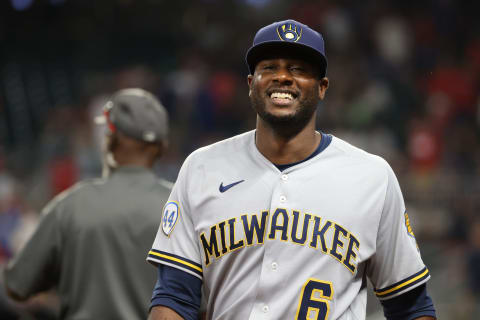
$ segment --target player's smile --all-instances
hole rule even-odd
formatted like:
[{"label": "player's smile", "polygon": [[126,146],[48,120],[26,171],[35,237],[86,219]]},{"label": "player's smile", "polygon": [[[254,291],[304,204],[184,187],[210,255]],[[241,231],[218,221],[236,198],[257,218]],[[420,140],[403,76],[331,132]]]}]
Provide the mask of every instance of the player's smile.
[{"label": "player's smile", "polygon": [[267,91],[267,95],[269,96],[272,103],[276,105],[289,105],[293,103],[294,101],[298,96],[298,95],[295,91],[291,90],[279,89],[272,89]]}]

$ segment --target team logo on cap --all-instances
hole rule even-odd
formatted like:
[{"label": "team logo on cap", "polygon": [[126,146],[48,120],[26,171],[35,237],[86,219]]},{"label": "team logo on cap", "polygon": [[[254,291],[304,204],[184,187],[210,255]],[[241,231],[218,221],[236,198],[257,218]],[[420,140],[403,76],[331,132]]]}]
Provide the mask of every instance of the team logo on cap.
[{"label": "team logo on cap", "polygon": [[277,27],[277,33],[280,39],[280,40],[285,41],[297,42],[301,38],[303,29],[292,23],[287,23]]},{"label": "team logo on cap", "polygon": [[179,216],[179,205],[178,203],[174,201],[169,201],[165,206],[163,211],[162,224],[162,229],[165,234],[165,235],[170,236],[175,226]]}]

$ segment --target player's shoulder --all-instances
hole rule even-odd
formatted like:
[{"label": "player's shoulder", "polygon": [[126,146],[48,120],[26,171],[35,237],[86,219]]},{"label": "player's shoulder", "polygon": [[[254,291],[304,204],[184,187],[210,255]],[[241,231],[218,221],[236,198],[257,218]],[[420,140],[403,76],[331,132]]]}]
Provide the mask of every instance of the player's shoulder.
[{"label": "player's shoulder", "polygon": [[157,178],[157,186],[166,191],[170,192],[172,189],[174,185],[174,183],[165,179],[161,178]]},{"label": "player's shoulder", "polygon": [[229,157],[233,155],[239,155],[238,152],[245,151],[249,146],[252,142],[254,138],[255,132],[254,130],[243,133],[234,136],[211,144],[200,148],[191,153],[187,158],[188,161],[195,161],[207,159],[212,159],[220,157],[222,158]]},{"label": "player's shoulder", "polygon": [[338,156],[343,158],[347,161],[351,161],[360,164],[377,168],[381,170],[387,170],[391,167],[386,160],[382,157],[378,155],[374,154],[355,146],[344,140],[338,137],[332,135],[332,141],[330,146],[333,152],[335,152]]},{"label": "player's shoulder", "polygon": [[49,202],[44,208],[42,212],[46,213],[54,211],[53,208],[63,205],[68,202],[73,198],[83,193],[92,191],[99,186],[105,185],[107,180],[103,178],[89,178],[91,179],[86,179],[78,182],[73,185],[65,190],[61,192],[54,197]]}]

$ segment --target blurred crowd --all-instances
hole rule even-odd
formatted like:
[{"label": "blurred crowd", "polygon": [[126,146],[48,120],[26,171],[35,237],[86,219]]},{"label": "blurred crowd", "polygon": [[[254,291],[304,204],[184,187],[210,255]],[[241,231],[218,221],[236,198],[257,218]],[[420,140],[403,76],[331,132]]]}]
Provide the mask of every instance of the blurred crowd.
[{"label": "blurred crowd", "polygon": [[[429,289],[442,319],[477,319],[480,315],[480,21],[475,17],[478,7],[474,1],[325,1],[213,0],[170,2],[153,0],[140,3],[128,0],[92,1],[67,0],[33,3],[31,7],[15,12],[12,0],[0,4],[0,46],[2,50],[0,64],[0,268],[16,253],[37,225],[40,209],[55,195],[79,180],[100,175],[103,128],[94,125],[93,121],[112,92],[123,87],[142,87],[155,93],[169,110],[172,128],[168,155],[155,167],[159,175],[173,181],[185,156],[198,147],[254,128],[255,116],[249,105],[244,56],[259,26],[287,18],[298,20],[323,33],[326,44],[330,85],[326,98],[319,107],[318,128],[388,160],[399,179],[422,255],[432,274]],[[10,304],[0,295],[0,307]]]}]

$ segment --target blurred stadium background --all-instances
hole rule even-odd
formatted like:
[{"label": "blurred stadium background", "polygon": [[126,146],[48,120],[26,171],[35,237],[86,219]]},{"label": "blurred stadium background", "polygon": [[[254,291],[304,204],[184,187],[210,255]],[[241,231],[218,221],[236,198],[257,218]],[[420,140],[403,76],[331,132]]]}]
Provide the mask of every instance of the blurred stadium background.
[{"label": "blurred stadium background", "polygon": [[[287,18],[294,18],[322,32],[325,36],[331,86],[318,114],[318,127],[387,159],[397,173],[424,260],[431,270],[432,278],[428,285],[440,319],[480,319],[480,33],[479,6],[477,1],[430,0],[426,1],[341,1],[207,0],[195,1],[125,0],[1,0],[0,5],[0,269],[20,248],[37,224],[39,211],[54,196],[80,179],[98,176],[101,170],[100,151],[103,129],[94,126],[92,120],[100,111],[109,94],[120,88],[135,86],[151,90],[160,98],[170,112],[172,128],[169,153],[156,168],[158,174],[174,181],[184,157],[196,148],[253,128],[255,118],[247,97],[245,54],[258,27]],[[0,319],[52,319],[56,304],[55,294],[43,295],[22,306],[7,300],[2,290],[0,294]],[[376,299],[370,297],[368,319],[382,319],[382,312]]]}]

